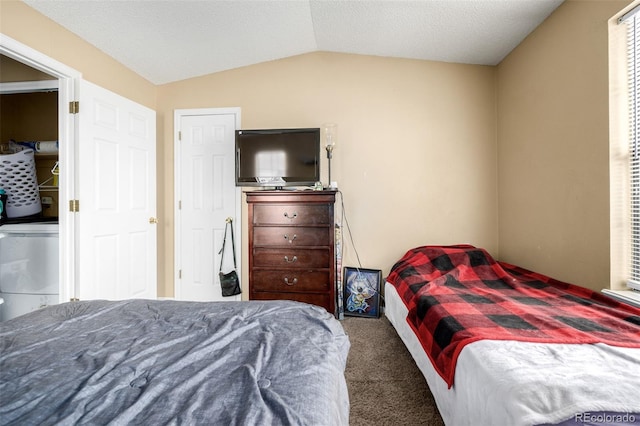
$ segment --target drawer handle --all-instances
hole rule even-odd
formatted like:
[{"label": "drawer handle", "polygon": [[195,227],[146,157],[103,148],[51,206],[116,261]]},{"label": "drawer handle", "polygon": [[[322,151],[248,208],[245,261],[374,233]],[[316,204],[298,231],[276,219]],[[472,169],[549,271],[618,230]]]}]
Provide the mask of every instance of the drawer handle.
[{"label": "drawer handle", "polygon": [[297,284],[298,280],[297,278],[292,278],[294,279],[290,282],[288,277],[285,277],[284,280],[285,283],[290,286]]},{"label": "drawer handle", "polygon": [[292,259],[291,260],[287,257],[289,256],[284,256],[284,260],[288,263],[292,263],[297,261],[297,256],[294,255]]},{"label": "drawer handle", "polygon": [[292,238],[289,238],[288,234],[285,234],[284,237],[284,239],[289,240],[287,241],[291,244],[297,237],[297,236],[295,233]]},{"label": "drawer handle", "polygon": [[294,212],[291,216],[288,212],[284,212],[284,217],[285,217],[291,220],[295,219],[297,216],[297,212]]}]

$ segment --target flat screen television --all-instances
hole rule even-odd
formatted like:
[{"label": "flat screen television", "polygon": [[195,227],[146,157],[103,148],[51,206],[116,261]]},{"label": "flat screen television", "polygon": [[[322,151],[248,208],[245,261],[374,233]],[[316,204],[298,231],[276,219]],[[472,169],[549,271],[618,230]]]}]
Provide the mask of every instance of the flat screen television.
[{"label": "flat screen television", "polygon": [[284,129],[236,130],[235,136],[236,168],[236,186],[248,186],[271,187],[278,189],[288,186],[311,186],[320,180],[320,128],[293,128]]}]

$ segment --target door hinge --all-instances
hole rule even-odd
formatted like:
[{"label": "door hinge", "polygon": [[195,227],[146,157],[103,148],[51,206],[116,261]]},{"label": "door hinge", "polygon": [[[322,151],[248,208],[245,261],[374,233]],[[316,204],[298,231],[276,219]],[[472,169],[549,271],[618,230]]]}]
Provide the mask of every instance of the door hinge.
[{"label": "door hinge", "polygon": [[181,141],[181,131],[178,131],[178,140]]},{"label": "door hinge", "polygon": [[72,212],[79,212],[79,200],[69,200],[69,211]]},{"label": "door hinge", "polygon": [[178,278],[181,279],[182,279],[182,270],[179,270],[178,273]]},{"label": "door hinge", "polygon": [[81,299],[72,297],[71,299],[70,297],[70,302],[79,302],[80,300]]},{"label": "door hinge", "polygon": [[72,114],[78,114],[79,112],[79,101],[70,101],[69,104],[69,113]]},{"label": "door hinge", "polygon": [[182,206],[181,200],[179,200],[178,203],[178,209],[181,210]]}]

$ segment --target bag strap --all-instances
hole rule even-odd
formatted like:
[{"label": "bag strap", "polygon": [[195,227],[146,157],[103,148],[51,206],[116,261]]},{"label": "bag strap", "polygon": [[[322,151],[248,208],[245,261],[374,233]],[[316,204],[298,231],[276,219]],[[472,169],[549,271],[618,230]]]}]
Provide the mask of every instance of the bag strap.
[{"label": "bag strap", "polygon": [[236,262],[235,246],[234,235],[232,220],[233,219],[229,218],[228,219],[230,226],[231,234],[232,250],[234,266],[234,270],[237,269]]},{"label": "bag strap", "polygon": [[222,247],[219,253],[221,256],[219,272],[222,272],[222,269],[224,254],[225,245],[227,237],[227,230],[230,226],[231,232],[232,251],[234,264],[234,269],[237,269],[236,263],[235,246],[233,228],[232,222],[234,221],[229,216],[226,220],[225,230]]}]

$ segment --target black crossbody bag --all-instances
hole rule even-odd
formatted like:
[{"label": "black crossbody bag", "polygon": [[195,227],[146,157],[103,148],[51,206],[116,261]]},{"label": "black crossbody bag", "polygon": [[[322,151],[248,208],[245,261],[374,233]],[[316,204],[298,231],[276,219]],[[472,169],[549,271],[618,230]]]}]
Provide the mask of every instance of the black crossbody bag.
[{"label": "black crossbody bag", "polygon": [[[219,275],[222,292],[222,296],[227,297],[236,295],[241,293],[240,281],[236,270],[237,268],[236,263],[235,246],[232,219],[227,217],[226,222],[225,230],[222,247],[219,253],[221,256],[220,262]],[[230,226],[231,232],[232,251],[234,264],[234,269],[225,275],[222,271],[222,266],[223,262],[225,245],[227,237],[227,230]]]}]

